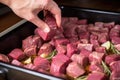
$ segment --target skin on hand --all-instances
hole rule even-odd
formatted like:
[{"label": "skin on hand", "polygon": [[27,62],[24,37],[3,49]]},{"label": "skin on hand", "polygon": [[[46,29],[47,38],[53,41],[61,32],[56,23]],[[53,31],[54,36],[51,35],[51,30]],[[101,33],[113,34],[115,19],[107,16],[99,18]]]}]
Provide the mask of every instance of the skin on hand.
[{"label": "skin on hand", "polygon": [[38,17],[38,13],[43,10],[47,10],[51,12],[55,18],[56,20],[56,24],[57,22],[58,27],[60,27],[61,21],[61,11],[57,4],[52,0],[8,0],[10,1],[9,4],[5,4],[7,5],[12,9],[14,13],[20,17],[25,19],[31,22],[37,26],[38,27],[42,29],[43,30],[49,29],[48,25],[42,20]]}]

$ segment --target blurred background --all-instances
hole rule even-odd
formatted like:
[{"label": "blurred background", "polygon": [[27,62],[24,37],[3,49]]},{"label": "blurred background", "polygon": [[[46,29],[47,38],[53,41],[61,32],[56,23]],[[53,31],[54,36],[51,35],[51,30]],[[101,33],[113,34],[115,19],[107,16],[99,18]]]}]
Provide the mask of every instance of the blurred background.
[{"label": "blurred background", "polygon": [[[120,12],[120,0],[55,0],[55,2],[59,5],[63,5],[77,7],[87,8],[92,9],[103,10],[107,11]],[[0,32],[4,30],[13,25],[23,19],[21,19],[21,18],[17,16],[6,6],[2,4],[0,4]]]}]

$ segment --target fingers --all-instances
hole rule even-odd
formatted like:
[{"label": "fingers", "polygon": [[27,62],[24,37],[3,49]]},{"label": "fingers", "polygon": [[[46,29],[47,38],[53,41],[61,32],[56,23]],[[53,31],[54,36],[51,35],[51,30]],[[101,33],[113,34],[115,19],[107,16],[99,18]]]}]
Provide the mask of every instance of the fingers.
[{"label": "fingers", "polygon": [[46,8],[47,8],[47,10],[51,12],[54,16],[56,20],[56,22],[59,28],[61,25],[61,11],[57,4],[53,1],[51,1]]},{"label": "fingers", "polygon": [[45,32],[49,32],[50,30],[47,24],[39,18],[38,17],[38,16],[33,15],[32,19],[28,20],[31,22],[37,26],[37,27],[41,29]]}]

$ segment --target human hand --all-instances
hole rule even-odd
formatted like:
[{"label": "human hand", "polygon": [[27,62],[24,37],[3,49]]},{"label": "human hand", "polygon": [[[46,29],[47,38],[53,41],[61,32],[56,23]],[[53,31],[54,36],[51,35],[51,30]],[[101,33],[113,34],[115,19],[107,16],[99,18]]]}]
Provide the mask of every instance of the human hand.
[{"label": "human hand", "polygon": [[20,17],[25,19],[31,22],[40,28],[44,30],[49,29],[47,24],[43,21],[37,16],[39,12],[43,10],[47,10],[51,12],[55,18],[56,20],[56,24],[57,22],[58,27],[60,27],[61,21],[61,11],[56,3],[52,0],[10,0],[10,4],[8,5],[16,14],[16,15],[20,16]]}]

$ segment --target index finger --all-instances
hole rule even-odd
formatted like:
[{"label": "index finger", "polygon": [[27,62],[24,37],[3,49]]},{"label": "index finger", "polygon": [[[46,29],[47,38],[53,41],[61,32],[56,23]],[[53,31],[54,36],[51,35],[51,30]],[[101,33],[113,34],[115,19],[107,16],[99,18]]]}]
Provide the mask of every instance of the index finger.
[{"label": "index finger", "polygon": [[47,10],[51,12],[54,16],[56,20],[56,22],[59,28],[61,25],[61,11],[57,4],[53,1],[52,1],[48,4],[47,9]]}]

